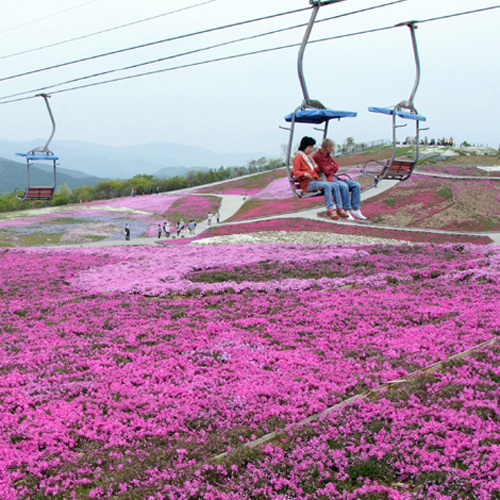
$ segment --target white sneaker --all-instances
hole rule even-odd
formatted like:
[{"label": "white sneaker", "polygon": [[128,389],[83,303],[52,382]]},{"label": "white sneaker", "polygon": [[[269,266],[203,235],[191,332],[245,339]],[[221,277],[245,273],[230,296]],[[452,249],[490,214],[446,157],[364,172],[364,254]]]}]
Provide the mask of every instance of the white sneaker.
[{"label": "white sneaker", "polygon": [[352,216],[350,212],[346,212],[348,216],[345,220],[344,218],[344,220],[352,221],[355,221],[356,219]]},{"label": "white sneaker", "polygon": [[366,220],[367,218],[361,213],[360,209],[356,210],[354,210],[354,209],[350,211],[350,214],[356,218],[362,220]]}]

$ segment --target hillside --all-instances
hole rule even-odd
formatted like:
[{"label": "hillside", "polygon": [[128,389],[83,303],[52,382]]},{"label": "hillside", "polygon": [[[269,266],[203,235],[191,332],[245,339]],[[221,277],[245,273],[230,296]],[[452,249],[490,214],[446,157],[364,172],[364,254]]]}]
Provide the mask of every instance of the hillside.
[{"label": "hillside", "polygon": [[[2,500],[35,499],[157,499],[270,500],[283,499],[396,500],[498,498],[498,452],[500,445],[500,232],[483,234],[489,223],[498,231],[500,177],[486,156],[463,161],[430,158],[408,182],[367,190],[363,208],[370,220],[350,223],[325,220],[323,198],[300,200],[292,194],[283,168],[193,189],[0,214],[0,247],[0,265],[0,385],[0,488]],[[343,170],[362,182],[358,159],[345,159]],[[196,234],[174,231],[175,222],[197,220]],[[170,236],[155,233],[163,223],[170,222]],[[207,213],[220,213],[221,220],[207,223]],[[124,240],[124,224],[131,226],[132,240]],[[444,213],[450,232],[441,231]]]},{"label": "hillside", "polygon": [[[0,193],[3,194],[13,192],[16,188],[25,189],[27,181],[27,164],[9,160],[5,158],[0,158]],[[103,179],[96,177],[87,175],[81,172],[71,170],[57,167],[57,184],[67,183],[70,188],[85,186],[94,186]],[[53,181],[53,175],[52,166],[44,165],[40,167],[34,167],[30,169],[30,181],[32,185],[52,185]]]},{"label": "hillside", "polygon": [[[451,166],[452,159],[435,161],[433,156],[419,166],[412,178],[387,190],[382,187],[366,191],[370,197],[363,202],[363,211],[369,220],[365,223],[332,223],[324,219],[325,209],[322,197],[300,199],[292,195],[284,168],[264,172],[188,190],[149,196],[126,197],[109,200],[0,215],[0,246],[30,246],[80,243],[85,244],[103,240],[108,244],[123,241],[123,226],[130,224],[135,241],[154,236],[158,225],[168,221],[172,227],[181,219],[198,221],[198,231],[209,230],[197,236],[197,240],[214,237],[218,242],[235,234],[266,233],[272,241],[281,241],[278,232],[292,232],[295,238],[303,238],[309,227],[311,232],[335,235],[337,240],[364,241],[458,242],[492,243],[486,232],[500,232],[499,182],[497,173],[485,171],[488,179],[429,178],[433,171],[446,174],[463,171],[469,174],[486,162],[495,163],[496,156],[472,156],[460,166]],[[342,169],[366,188],[370,183],[370,179],[362,175],[359,160],[370,156],[370,151],[361,155],[341,159]],[[207,212],[225,211],[225,200],[232,200],[236,208],[222,217],[226,224],[207,227]],[[382,157],[390,152],[386,149],[375,153]],[[267,222],[257,222],[260,218],[268,218]],[[171,238],[162,242],[174,243]],[[443,150],[434,152],[442,156]]]}]

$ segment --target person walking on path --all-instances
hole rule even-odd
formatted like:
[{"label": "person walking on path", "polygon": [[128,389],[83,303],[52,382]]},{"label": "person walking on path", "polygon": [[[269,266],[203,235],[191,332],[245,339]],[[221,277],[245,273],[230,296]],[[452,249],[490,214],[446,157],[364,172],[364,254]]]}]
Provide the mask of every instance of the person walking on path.
[{"label": "person walking on path", "polygon": [[128,224],[126,224],[125,227],[125,238],[128,242],[130,239],[130,228]]},{"label": "person walking on path", "polygon": [[157,231],[157,235],[159,240],[161,237],[162,232],[162,228],[160,224],[158,224]]},{"label": "person walking on path", "polygon": [[170,228],[169,223],[165,221],[163,225],[163,231],[165,232],[165,236],[168,238],[170,235]]},{"label": "person walking on path", "polygon": [[220,213],[221,212],[217,211],[216,216],[217,223],[220,223]]},{"label": "person walking on path", "polygon": [[211,226],[212,221],[213,217],[213,215],[210,211],[207,215],[208,223],[207,221],[208,226]]}]

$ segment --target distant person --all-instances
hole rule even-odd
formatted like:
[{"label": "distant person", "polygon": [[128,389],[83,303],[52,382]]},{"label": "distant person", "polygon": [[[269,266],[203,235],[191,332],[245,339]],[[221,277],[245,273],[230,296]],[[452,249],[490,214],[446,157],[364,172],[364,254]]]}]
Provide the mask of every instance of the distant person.
[{"label": "distant person", "polygon": [[149,188],[149,194],[152,195],[153,190],[151,186]]},{"label": "distant person", "polygon": [[338,185],[340,192],[341,204],[337,203],[337,212],[340,216],[345,218],[341,212],[347,213],[347,220],[353,220],[355,219],[366,220],[366,217],[362,214],[360,209],[361,201],[361,188],[360,184],[350,179],[339,179],[336,175],[339,169],[339,166],[332,156],[335,147],[334,142],[330,139],[326,138],[322,143],[321,148],[314,154],[313,159],[318,166],[320,171],[324,173],[327,181]]},{"label": "distant person", "polygon": [[125,231],[124,229],[125,234],[125,238],[128,242],[130,239],[130,228],[128,224],[125,225]]},{"label": "distant person", "polygon": [[193,220],[191,220],[188,225],[188,229],[190,234],[192,235],[194,233],[195,225],[195,221]]},{"label": "distant person", "polygon": [[160,239],[162,234],[162,229],[161,224],[158,224],[157,231],[157,235],[158,239]]},{"label": "distant person", "polygon": [[208,222],[208,226],[211,226],[212,221],[213,217],[213,215],[210,211],[207,215]]},{"label": "distant person", "polygon": [[158,195],[160,191],[160,190],[159,186],[156,186],[156,194]]},{"label": "distant person", "polygon": [[170,228],[169,223],[165,221],[163,225],[163,230],[167,239],[170,235]]},{"label": "distant person", "polygon": [[220,213],[221,212],[217,211],[216,216],[217,223],[220,223]]},{"label": "distant person", "polygon": [[304,136],[301,140],[297,153],[293,161],[293,175],[298,180],[300,187],[304,193],[317,190],[322,188],[324,194],[326,210],[326,216],[334,220],[338,220],[339,216],[334,209],[333,197],[335,188],[337,192],[337,196],[339,196],[339,188],[334,183],[324,182],[319,179],[319,169],[310,155],[316,142],[312,137]]}]

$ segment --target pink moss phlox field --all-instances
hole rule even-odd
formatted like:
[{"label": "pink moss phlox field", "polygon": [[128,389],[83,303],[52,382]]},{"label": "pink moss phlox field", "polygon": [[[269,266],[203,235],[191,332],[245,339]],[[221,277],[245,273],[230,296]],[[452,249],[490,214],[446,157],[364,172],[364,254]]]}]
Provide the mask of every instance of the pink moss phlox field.
[{"label": "pink moss phlox field", "polygon": [[258,218],[291,213],[303,210],[307,210],[315,208],[319,210],[325,207],[324,200],[322,196],[300,199],[290,193],[289,197],[281,199],[268,199],[264,200],[252,198],[241,207],[236,214],[229,218],[228,221],[238,221],[249,220]]},{"label": "pink moss phlox field", "polygon": [[144,219],[144,214],[112,212],[103,208],[104,209],[89,209],[83,208],[81,209],[69,208],[66,210],[61,210],[44,213],[36,215],[25,216],[22,211],[15,214],[20,216],[10,219],[0,220],[0,229],[11,227],[15,227],[39,224],[44,224],[59,220],[62,222],[66,219],[70,218],[79,219],[89,219],[89,223],[92,219],[92,217],[119,215],[134,219]]},{"label": "pink moss phlox field", "polygon": [[116,207],[120,207],[153,213],[161,215],[165,213],[170,207],[174,203],[182,197],[178,195],[158,195],[146,195],[145,196],[139,195],[132,197],[118,198],[110,200],[105,200],[92,202],[91,205],[102,205]]},{"label": "pink moss phlox field", "polygon": [[372,222],[404,227],[425,228],[461,232],[498,231],[500,227],[500,202],[498,181],[477,179],[469,180],[459,180],[415,175],[391,189],[372,198],[367,200],[363,204],[363,212]]},{"label": "pink moss phlox field", "polygon": [[270,183],[276,179],[286,179],[286,172],[284,168],[278,168],[278,169],[265,172],[255,175],[247,176],[229,181],[222,182],[215,185],[210,185],[196,190],[197,193],[208,193],[232,195],[240,195],[255,196]]},{"label": "pink moss phlox field", "polygon": [[[332,415],[314,440],[287,426],[350,397],[500,335],[500,250],[469,245],[355,246],[262,244],[206,247],[117,247],[110,249],[57,249],[3,250],[0,255],[0,496],[6,500],[31,499],[177,498],[250,499],[253,487],[264,498],[336,498],[364,498],[353,491],[382,498],[420,498],[407,491],[393,492],[397,480],[418,485],[419,470],[438,466],[462,484],[481,468],[477,490],[492,492],[495,486],[491,447],[498,441],[497,397],[488,400],[479,386],[465,392],[452,390],[454,404],[438,418],[439,410],[420,401],[411,417],[406,403],[353,405],[338,428]],[[494,411],[477,432],[477,458],[464,462],[457,447],[462,434],[452,434],[449,445],[444,429],[466,417],[457,406],[460,402],[466,411]],[[285,453],[274,442],[241,460],[214,463],[211,458],[271,431],[284,429],[294,441]],[[361,426],[370,417],[376,423],[380,412],[393,413],[394,432],[374,424],[364,439]],[[357,466],[375,456],[389,465],[392,475],[374,475]],[[484,370],[500,378],[496,359],[484,359]],[[393,479],[395,470],[412,452],[413,462],[404,461],[403,476]],[[446,493],[447,482],[436,484],[431,497]],[[353,482],[342,489],[347,473]],[[364,474],[373,481],[356,482]],[[484,468],[479,457],[488,453]],[[303,480],[309,470],[314,480]]]},{"label": "pink moss phlox field", "polygon": [[255,195],[255,199],[279,199],[288,198],[291,196],[290,183],[286,177],[283,177],[272,181],[263,189]]},{"label": "pink moss phlox field", "polygon": [[[417,377],[408,384],[385,392],[379,400],[359,400],[311,425],[290,431],[285,437],[265,446],[262,453],[255,454],[253,468],[240,467],[237,479],[220,476],[221,481],[228,486],[237,485],[242,490],[240,498],[249,498],[260,493],[262,498],[272,498],[272,492],[278,487],[291,492],[301,491],[303,495],[291,498],[388,499],[404,500],[430,498],[442,500],[472,498],[487,500],[498,497],[500,490],[500,475],[498,471],[500,456],[500,411],[498,406],[500,373],[500,348],[485,349],[450,365],[442,371],[426,377]],[[232,461],[241,464],[241,458]]]},{"label": "pink moss phlox field", "polygon": [[234,225],[226,223],[222,225],[213,226],[207,231],[189,240],[163,240],[159,243],[184,244],[194,240],[236,234],[258,233],[264,231],[285,231],[289,232],[306,231],[354,235],[398,240],[419,243],[472,243],[476,245],[487,245],[492,243],[492,239],[488,236],[456,235],[441,233],[407,232],[387,229],[367,227],[360,223],[355,225],[339,223],[335,224],[326,218],[326,212],[319,212],[320,216],[324,217],[325,222],[302,218],[280,218]]}]

